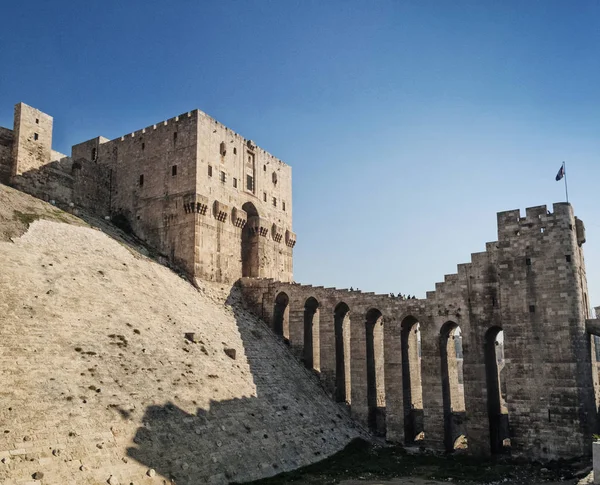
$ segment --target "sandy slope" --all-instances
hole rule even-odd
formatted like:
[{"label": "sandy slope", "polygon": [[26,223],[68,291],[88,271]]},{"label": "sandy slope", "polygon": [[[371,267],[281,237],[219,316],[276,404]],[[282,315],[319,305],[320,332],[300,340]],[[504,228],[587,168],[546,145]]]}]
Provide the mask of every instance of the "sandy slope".
[{"label": "sandy slope", "polygon": [[[31,483],[32,476],[43,477],[38,483],[54,484],[153,483],[199,484],[249,480],[304,465],[337,451],[358,433],[342,410],[322,393],[316,378],[298,364],[264,324],[243,310],[235,289],[207,283],[199,291],[171,271],[142,256],[96,229],[37,219],[22,237],[0,244],[0,474],[0,484]],[[0,223],[14,239],[22,222],[10,218],[6,200],[15,206],[16,195],[1,191],[0,198],[5,204],[0,211]],[[54,208],[28,201],[24,212],[48,211],[53,215]],[[194,331],[197,343],[186,341],[184,333]],[[235,360],[226,354],[224,349],[235,349]]]}]

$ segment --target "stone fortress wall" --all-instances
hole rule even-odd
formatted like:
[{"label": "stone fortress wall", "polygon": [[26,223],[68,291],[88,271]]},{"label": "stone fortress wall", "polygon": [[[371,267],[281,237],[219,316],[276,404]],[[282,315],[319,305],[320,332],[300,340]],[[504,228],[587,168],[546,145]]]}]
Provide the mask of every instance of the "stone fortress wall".
[{"label": "stone fortress wall", "polygon": [[389,440],[448,450],[467,447],[472,454],[511,453],[534,459],[570,458],[591,453],[591,435],[597,430],[598,386],[597,372],[592,372],[593,341],[590,336],[600,329],[590,318],[582,245],[585,241],[585,228],[568,203],[555,204],[551,214],[544,205],[527,209],[523,218],[518,210],[498,213],[498,241],[486,244],[486,252],[472,254],[472,262],[459,265],[457,274],[450,275],[422,300],[407,300],[357,292],[292,284],[292,251],[297,238],[292,231],[291,168],[198,110],[187,113],[111,141],[101,136],[73,146],[70,158],[52,150],[52,117],[21,103],[15,107],[15,129],[0,129],[0,178],[35,196],[113,218],[193,277],[224,282],[240,280],[248,305],[288,342],[309,368],[317,372],[325,388],[336,401],[348,404],[355,418]]},{"label": "stone fortress wall", "polygon": [[[274,331],[288,340],[292,350],[317,372],[332,397],[348,404],[354,417],[388,440],[450,451],[466,445],[470,453],[484,455],[508,452],[532,459],[570,458],[589,454],[596,425],[597,381],[592,370],[593,342],[586,329],[588,299],[582,245],[585,240],[585,228],[568,203],[554,204],[552,214],[543,206],[528,208],[523,218],[518,210],[498,213],[498,241],[487,243],[485,252],[472,254],[472,262],[459,265],[457,274],[450,275],[423,299],[402,299],[385,295],[245,278],[241,282],[246,301],[252,310],[270,323]],[[460,354],[462,349],[464,388],[460,381]]]},{"label": "stone fortress wall", "polygon": [[233,282],[242,276],[269,277],[284,281],[292,280],[292,253],[297,237],[292,231],[291,167],[197,109],[114,140],[100,137],[75,145],[70,158],[51,149],[53,117],[20,102],[16,106],[13,130],[0,129],[0,182],[9,183],[40,198],[91,211],[100,216],[110,216],[116,222],[129,227],[135,234],[192,277],[221,282]]}]

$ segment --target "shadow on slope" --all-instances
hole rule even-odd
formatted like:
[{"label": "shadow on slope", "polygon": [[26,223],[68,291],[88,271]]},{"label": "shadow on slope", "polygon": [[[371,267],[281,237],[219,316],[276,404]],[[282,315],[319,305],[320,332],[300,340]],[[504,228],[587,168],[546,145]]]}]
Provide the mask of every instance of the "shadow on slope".
[{"label": "shadow on slope", "polygon": [[250,482],[255,485],[277,485],[291,483],[302,485],[316,485],[335,484],[345,480],[353,480],[349,483],[381,484],[381,480],[394,480],[389,485],[402,483],[432,485],[451,482],[476,483],[509,483],[513,484],[554,483],[573,477],[573,467],[568,464],[558,462],[544,465],[512,461],[503,455],[497,459],[484,459],[463,455],[438,455],[430,453],[409,454],[401,446],[378,446],[356,438],[341,451],[326,459],[298,470],[283,473],[277,476]]},{"label": "shadow on slope", "polygon": [[317,378],[303,367],[292,355],[282,341],[278,340],[263,322],[253,317],[241,307],[239,289],[234,287],[227,302],[233,310],[244,347],[245,356],[236,355],[237,360],[246,357],[256,388],[256,395],[223,401],[211,401],[208,409],[199,408],[195,414],[189,414],[172,403],[148,407],[134,438],[136,446],[128,449],[128,455],[179,485],[253,480],[298,468],[322,459],[340,450],[352,439],[363,433],[355,427],[345,410],[330,400],[320,386]]}]

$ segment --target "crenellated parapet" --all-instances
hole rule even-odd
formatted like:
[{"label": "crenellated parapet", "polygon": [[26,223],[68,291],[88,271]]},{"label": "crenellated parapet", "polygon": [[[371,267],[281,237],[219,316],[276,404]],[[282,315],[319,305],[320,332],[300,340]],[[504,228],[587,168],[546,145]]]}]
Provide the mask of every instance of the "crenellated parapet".
[{"label": "crenellated parapet", "polygon": [[497,214],[498,234],[498,242],[505,243],[523,237],[542,237],[550,231],[567,227],[571,230],[575,229],[576,221],[570,204],[564,202],[562,203],[553,203],[553,213],[544,205],[527,208],[525,212],[525,216],[522,216],[520,210],[513,210],[500,212]]}]

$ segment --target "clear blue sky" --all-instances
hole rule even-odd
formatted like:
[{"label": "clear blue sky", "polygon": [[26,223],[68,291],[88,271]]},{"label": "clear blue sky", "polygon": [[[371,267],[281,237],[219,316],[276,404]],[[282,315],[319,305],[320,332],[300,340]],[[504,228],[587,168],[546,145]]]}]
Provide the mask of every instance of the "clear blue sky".
[{"label": "clear blue sky", "polygon": [[298,282],[422,296],[447,274],[496,237],[495,212],[564,200],[564,186],[553,179],[563,159],[567,161],[571,201],[589,230],[586,254],[591,304],[600,305],[600,196],[600,2],[596,1],[356,1],[142,1],[28,1],[3,4],[0,42],[0,125],[12,126],[12,105],[21,100],[55,116],[55,149],[70,154],[70,145],[100,135],[113,138],[198,107],[293,166],[294,228],[299,237],[295,252],[295,278]]}]

